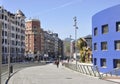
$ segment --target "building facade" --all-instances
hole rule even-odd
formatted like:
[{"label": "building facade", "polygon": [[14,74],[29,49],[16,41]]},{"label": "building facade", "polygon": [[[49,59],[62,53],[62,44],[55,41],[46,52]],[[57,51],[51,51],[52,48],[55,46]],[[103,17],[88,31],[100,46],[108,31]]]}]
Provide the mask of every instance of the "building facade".
[{"label": "building facade", "polygon": [[57,33],[53,33],[54,41],[55,46],[54,44],[54,50],[55,58],[59,57],[58,47],[59,43],[58,33],[57,35]]},{"label": "building facade", "polygon": [[26,21],[26,29],[25,34],[26,34],[25,38],[25,42],[26,48],[25,47],[26,55],[25,53],[26,57],[30,57],[35,58],[36,56],[41,58],[41,60],[48,60],[50,58],[55,58],[57,57],[59,52],[58,51],[58,46],[59,42],[58,44],[59,40],[58,35],[57,33],[54,33],[50,31],[45,31],[41,28],[40,21],[37,19],[33,19]]},{"label": "building facade", "polygon": [[34,58],[34,57],[39,55],[43,53],[42,51],[44,50],[43,45],[44,47],[44,34],[42,29],[41,28],[40,21],[36,19],[31,19],[29,20],[26,21],[26,26],[25,35],[26,33],[25,40],[25,45],[26,49],[25,47],[26,56]]},{"label": "building facade", "polygon": [[92,48],[92,35],[88,35],[82,38],[86,39],[85,40],[87,44],[87,48],[88,46],[91,50]]},{"label": "building facade", "polygon": [[63,41],[60,39],[58,39],[58,55],[61,59],[65,58],[63,56]]},{"label": "building facade", "polygon": [[120,8],[120,5],[118,5],[113,7],[112,7],[104,10],[94,15],[92,19],[92,34],[93,38],[92,42],[93,48],[92,47],[93,57],[93,61],[94,65],[97,65],[98,66],[100,71],[103,72],[107,72],[113,70],[115,68],[120,68],[120,10],[119,12]]},{"label": "building facade", "polygon": [[49,31],[44,31],[44,55],[45,53],[47,57],[54,57],[54,53],[55,45],[55,40],[53,36],[53,33]]},{"label": "building facade", "polygon": [[10,12],[5,9],[3,8],[5,7],[0,7],[0,20],[2,23],[2,61],[3,63],[7,63],[8,61],[8,56],[10,56],[11,62],[17,62],[22,61],[24,57],[25,47],[24,40],[25,42],[25,16],[21,10],[19,10],[15,13],[14,14]]}]

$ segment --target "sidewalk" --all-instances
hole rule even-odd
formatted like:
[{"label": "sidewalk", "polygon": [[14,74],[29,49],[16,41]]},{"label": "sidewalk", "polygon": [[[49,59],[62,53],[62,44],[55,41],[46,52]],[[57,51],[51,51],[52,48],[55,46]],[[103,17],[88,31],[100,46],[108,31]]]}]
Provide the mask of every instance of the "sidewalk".
[{"label": "sidewalk", "polygon": [[[33,62],[24,62],[20,63],[15,63],[11,64],[13,65],[13,73],[11,73],[11,75],[15,75],[14,74],[22,69],[26,68],[25,67],[38,66],[46,64],[45,62],[39,62],[41,63],[35,62],[37,63]],[[1,84],[6,84],[6,82],[8,79],[8,66],[6,66],[8,64],[5,64],[5,66],[7,67],[3,67],[4,65],[2,66],[2,73],[3,72],[1,76]]]},{"label": "sidewalk", "polygon": [[107,77],[103,80],[106,80],[118,83],[120,84],[120,77]]},{"label": "sidewalk", "polygon": [[9,84],[115,84],[117,83],[107,81],[101,80],[97,78],[92,77],[80,74],[80,73],[73,71],[64,67],[65,66],[60,66],[58,69],[57,66],[53,64],[47,64],[49,65],[39,66],[26,68],[18,72],[11,77],[8,83]]}]

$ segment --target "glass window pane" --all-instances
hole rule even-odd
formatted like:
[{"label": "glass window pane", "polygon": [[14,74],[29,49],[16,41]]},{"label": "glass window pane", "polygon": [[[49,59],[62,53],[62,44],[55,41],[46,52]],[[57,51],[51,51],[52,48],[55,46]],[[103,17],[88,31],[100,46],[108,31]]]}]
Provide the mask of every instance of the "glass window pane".
[{"label": "glass window pane", "polygon": [[116,31],[119,32],[120,32],[120,22],[117,22],[116,25]]},{"label": "glass window pane", "polygon": [[108,33],[108,25],[103,25],[102,28],[102,34]]}]

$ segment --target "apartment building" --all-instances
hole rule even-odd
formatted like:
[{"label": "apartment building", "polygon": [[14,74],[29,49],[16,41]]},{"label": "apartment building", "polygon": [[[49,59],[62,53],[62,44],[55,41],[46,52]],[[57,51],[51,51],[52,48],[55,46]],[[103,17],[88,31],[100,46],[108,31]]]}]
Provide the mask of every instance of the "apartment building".
[{"label": "apartment building", "polygon": [[11,62],[18,62],[23,60],[24,56],[25,46],[24,42],[25,38],[25,17],[24,13],[20,10],[16,10],[18,11],[16,13],[12,13],[8,11],[7,10],[0,6],[0,20],[2,23],[2,61],[3,63],[7,63],[8,61],[8,56],[10,56]]},{"label": "apartment building", "polygon": [[25,48],[26,56],[31,57],[33,57],[34,59],[34,57],[39,55],[45,52],[41,52],[44,50],[44,34],[42,28],[41,30],[41,25],[39,20],[37,19],[29,19],[31,20],[27,20],[26,22],[26,26],[25,35],[26,33],[25,40]]},{"label": "apartment building", "polygon": [[[25,46],[26,44],[25,53],[26,51],[25,55],[26,57],[30,57],[35,58],[36,56],[42,58],[40,59],[45,59],[54,58],[58,57],[59,54],[58,49],[59,51],[58,47],[59,41],[58,34],[56,33],[54,33],[50,31],[44,31],[42,27],[41,29],[41,24],[39,20],[37,19],[29,19],[31,20],[27,20],[26,23],[26,28],[25,35],[26,33],[25,40]],[[60,53],[62,53],[61,51]]]}]

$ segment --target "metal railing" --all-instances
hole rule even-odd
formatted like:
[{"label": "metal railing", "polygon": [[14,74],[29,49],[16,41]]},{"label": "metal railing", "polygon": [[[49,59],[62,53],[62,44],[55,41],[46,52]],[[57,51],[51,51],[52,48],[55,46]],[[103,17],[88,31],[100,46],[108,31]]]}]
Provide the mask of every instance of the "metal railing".
[{"label": "metal railing", "polygon": [[77,68],[76,69],[76,64],[68,63],[64,63],[65,67],[66,67],[73,70],[81,73],[84,74],[91,76],[102,78],[102,77],[99,71],[97,66],[90,65],[86,64],[79,64],[81,63],[77,64]]}]

